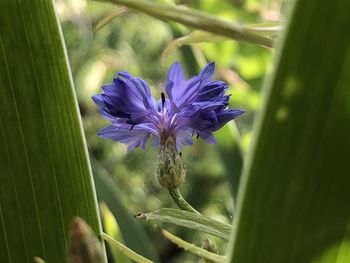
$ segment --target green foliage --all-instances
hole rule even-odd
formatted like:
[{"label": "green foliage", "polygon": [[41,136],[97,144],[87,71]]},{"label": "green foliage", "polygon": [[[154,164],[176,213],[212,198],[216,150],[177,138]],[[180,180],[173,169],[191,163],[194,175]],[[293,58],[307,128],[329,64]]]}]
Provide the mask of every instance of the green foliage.
[{"label": "green foliage", "polygon": [[[172,19],[181,23],[166,23],[137,13],[131,9],[82,0],[61,0],[55,2],[62,22],[74,79],[76,83],[79,102],[91,155],[97,160],[93,164],[100,199],[106,202],[117,220],[125,243],[139,253],[151,259],[156,258],[153,247],[157,247],[157,252],[170,263],[172,256],[183,263],[192,259],[187,255],[182,255],[160,237],[153,227],[145,224],[136,226],[130,216],[138,211],[152,211],[171,204],[167,194],[160,189],[154,175],[155,169],[156,151],[149,148],[144,152],[138,151],[127,153],[124,146],[97,138],[96,131],[104,124],[90,100],[91,95],[98,92],[101,84],[111,80],[117,70],[128,71],[146,78],[153,86],[153,91],[159,94],[157,84],[164,82],[165,68],[160,67],[160,54],[174,38],[187,39],[183,44],[190,45],[174,49],[164,63],[168,64],[174,60],[181,60],[190,75],[198,74],[198,65],[202,66],[209,60],[217,61],[217,77],[227,81],[231,86],[230,93],[234,93],[232,106],[246,109],[249,113],[236,123],[245,143],[241,145],[241,139],[228,128],[217,134],[221,144],[214,148],[198,141],[192,148],[182,149],[188,176],[183,189],[186,197],[205,214],[224,222],[230,222],[233,211],[229,188],[235,196],[244,154],[248,145],[251,132],[251,122],[258,104],[260,85],[268,63],[269,51],[253,45],[230,41],[202,44],[212,40],[212,36],[191,34],[191,30],[183,25],[187,25],[238,40],[270,46],[275,32],[275,23],[261,24],[264,19],[262,12],[268,5],[248,1],[243,4],[238,1],[207,0],[188,3],[186,9],[176,6],[170,1],[165,4],[141,1],[122,1],[137,4],[139,9],[160,19]],[[1,11],[1,63],[0,67],[1,99],[1,129],[3,136],[0,142],[2,173],[0,221],[2,225],[0,232],[1,257],[6,260],[9,253],[13,256],[12,262],[30,261],[36,255],[36,261],[61,262],[65,259],[67,243],[65,235],[71,219],[76,215],[82,216],[99,234],[99,225],[90,173],[67,64],[51,2],[37,1],[30,4],[24,1],[1,1]],[[217,234],[221,225],[213,225],[211,219],[204,217],[198,227]],[[176,231],[193,242],[204,240],[201,233],[183,230]],[[220,248],[225,246],[224,240],[217,238],[216,243]],[[225,178],[225,174],[233,178],[230,187]],[[258,24],[253,26],[238,26],[237,22],[245,24]],[[152,235],[151,242],[143,230]],[[118,253],[114,253],[117,259],[124,260]],[[235,153],[234,161],[229,157]],[[194,9],[213,13],[207,14]],[[222,228],[220,236],[224,237]]]},{"label": "green foliage", "polygon": [[31,262],[36,255],[47,262],[63,262],[67,256],[68,229],[74,217],[78,215],[86,220],[96,233],[100,234],[100,225],[91,173],[81,123],[62,37],[52,1],[22,1],[2,0],[0,4],[0,140],[0,252],[1,262]]},{"label": "green foliage", "polygon": [[103,201],[107,204],[119,226],[123,238],[127,247],[140,254],[155,261],[157,261],[156,253],[150,241],[143,228],[138,224],[134,221],[132,215],[128,214],[127,210],[124,207],[120,200],[121,199],[118,193],[118,188],[115,187],[113,181],[98,163],[92,158],[95,175],[95,180],[97,193],[99,200]]},{"label": "green foliage", "polygon": [[235,24],[227,20],[218,17],[212,16],[210,14],[201,12],[197,10],[188,8],[181,8],[176,6],[152,2],[153,1],[137,0],[110,0],[110,2],[123,5],[130,8],[137,10],[160,19],[176,21],[185,25],[216,34],[251,43],[262,45],[268,47],[272,47],[272,40],[261,33],[257,34],[251,29],[247,30],[243,27]]},{"label": "green foliage", "polygon": [[187,251],[188,251],[201,257],[216,262],[226,262],[227,258],[223,256],[221,256],[199,247],[191,243],[187,242],[176,236],[165,230],[162,230],[163,235],[168,239]]},{"label": "green foliage", "polygon": [[[120,6],[104,3],[89,1],[84,6],[85,1],[76,0],[82,4],[76,5],[68,1],[58,1],[58,8],[60,13],[77,91],[88,143],[93,162],[94,174],[98,176],[111,177],[107,184],[114,197],[106,198],[104,190],[99,190],[99,184],[96,180],[97,190],[101,200],[105,200],[119,224],[122,239],[117,239],[139,254],[153,260],[151,256],[135,246],[145,244],[156,249],[161,261],[172,262],[192,262],[197,258],[165,241],[151,223],[132,221],[132,216],[140,211],[155,211],[162,207],[175,207],[167,192],[160,187],[155,175],[158,150],[148,145],[145,150],[127,151],[125,146],[96,136],[97,131],[106,124],[91,100],[91,96],[101,91],[100,86],[104,83],[109,83],[118,71],[127,71],[144,78],[150,83],[153,95],[160,96],[158,83],[165,83],[167,66],[176,60],[181,61],[187,72],[188,77],[198,73],[200,68],[208,61],[216,61],[216,78],[228,82],[230,86],[228,93],[232,94],[230,106],[248,111],[236,123],[237,127],[226,127],[215,135],[218,140],[218,145],[208,145],[200,140],[194,140],[194,146],[182,148],[184,164],[187,172],[186,182],[180,187],[185,199],[206,216],[228,224],[232,221],[234,208],[230,191],[236,193],[244,155],[250,140],[252,120],[259,105],[261,83],[269,62],[270,50],[243,42],[231,41],[212,43],[192,43],[173,50],[169,55],[163,66],[160,61],[160,55],[173,39],[189,35],[192,30],[178,23],[161,21],[131,9],[120,14]],[[230,0],[193,1],[185,5],[243,24],[261,24],[265,19],[261,14],[263,9],[270,8],[267,4],[255,4],[253,11],[250,1],[239,8]],[[168,229],[190,242],[201,244],[205,237],[204,233],[167,224]],[[221,252],[225,254],[226,241],[214,236],[213,239]],[[137,231],[146,231],[148,241],[139,242],[134,230],[138,226]],[[92,30],[105,18],[110,22],[97,31]],[[173,1],[157,1],[169,3]]]},{"label": "green foliage", "polygon": [[[115,239],[123,243],[124,243],[120,230],[118,223],[106,204],[104,202],[100,203],[100,210],[102,221],[103,228],[105,233]],[[110,252],[112,259],[113,257],[113,262],[122,262],[129,263],[132,261],[122,253],[120,251],[113,249],[109,249],[108,244],[105,249]]]},{"label": "green foliage", "polygon": [[[283,15],[290,5],[279,0],[225,0],[181,1],[108,0],[121,6],[82,0],[56,0],[63,27],[88,143],[92,157],[98,196],[101,201],[106,232],[113,233],[116,240],[103,233],[103,237],[111,246],[112,254],[117,261],[152,262],[148,259],[167,262],[193,262],[192,255],[176,248],[177,245],[202,258],[204,262],[227,261],[226,257],[216,255],[217,251],[226,251],[226,243],[231,231],[230,224],[221,222],[235,222],[229,252],[231,262],[332,262],[343,263],[350,261],[350,213],[348,205],[350,183],[348,161],[350,145],[350,69],[349,2],[338,0],[331,4],[315,0],[305,1],[297,0],[273,73],[265,87],[265,102],[257,125],[258,133],[252,132],[252,122],[260,108],[261,84],[269,65],[271,50],[260,46],[271,47],[279,32],[285,28]],[[95,233],[100,234],[100,226],[91,174],[64,46],[51,1],[32,1],[0,1],[0,201],[0,259],[6,262],[63,262],[68,251],[82,251],[68,241],[68,227],[77,214],[90,224]],[[105,124],[90,99],[104,82],[110,82],[116,71],[127,71],[148,80],[156,97],[160,95],[159,84],[164,86],[167,65],[179,59],[191,76],[209,61],[217,61],[216,78],[227,82],[233,95],[229,106],[246,110],[245,115],[217,132],[218,145],[213,146],[197,141],[190,147],[182,149],[181,170],[186,169],[187,176],[181,187],[185,197],[202,215],[189,205],[176,189],[170,188],[170,193],[179,206],[195,213],[172,209],[158,209],[173,205],[166,191],[162,191],[156,178],[157,151],[149,147],[144,151],[127,152],[123,145],[98,138],[95,132]],[[139,211],[156,211],[137,215],[152,222],[166,224],[177,236],[163,230],[163,235],[176,245],[166,242],[152,225],[131,219]],[[252,133],[255,141],[245,161]],[[205,238],[203,233],[212,234],[215,244]],[[194,245],[203,241],[208,242],[201,248]],[[242,181],[239,176],[244,165]]]},{"label": "green foliage", "polygon": [[225,240],[229,239],[231,229],[231,225],[218,221],[202,215],[187,211],[176,209],[167,208],[163,208],[156,211],[148,213],[140,213],[135,216],[138,219],[144,219],[158,224],[161,223],[167,223],[176,225],[196,230],[205,233],[211,234],[215,236],[219,237]]},{"label": "green foliage", "polygon": [[349,162],[350,148],[350,36],[348,32],[350,25],[350,2],[345,0],[333,1],[331,6],[325,1],[312,0],[308,1],[297,0],[276,63],[273,75],[264,88],[266,93],[263,110],[257,125],[256,141],[250,152],[243,176],[238,199],[237,224],[234,229],[231,262],[239,263],[254,262],[331,262],[344,263],[350,261],[349,244],[349,232],[350,212],[349,208],[350,192]]},{"label": "green foliage", "polygon": [[121,243],[107,235],[108,234],[103,233],[102,235],[103,239],[107,241],[112,247],[114,249],[118,250],[124,254],[126,256],[134,261],[138,263],[152,263],[152,261],[138,254]]}]

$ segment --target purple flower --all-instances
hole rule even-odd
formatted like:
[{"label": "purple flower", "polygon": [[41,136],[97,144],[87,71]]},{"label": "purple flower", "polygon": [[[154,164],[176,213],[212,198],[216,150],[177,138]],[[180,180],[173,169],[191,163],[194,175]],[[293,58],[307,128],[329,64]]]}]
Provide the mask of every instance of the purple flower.
[{"label": "purple flower", "polygon": [[157,103],[151,94],[149,87],[146,82],[125,72],[119,72],[118,77],[114,79],[112,84],[102,86],[103,93],[91,97],[99,107],[102,115],[111,122],[109,126],[102,128],[98,134],[99,136],[111,139],[128,145],[128,150],[138,147],[143,148],[152,134],[155,139],[153,146],[164,145],[169,140],[173,141],[178,149],[183,145],[191,145],[193,136],[200,137],[210,143],[216,143],[213,133],[229,121],[244,113],[244,110],[226,109],[231,95],[224,95],[228,87],[225,82],[213,80],[215,64],[210,62],[198,75],[186,80],[185,76],[180,64],[176,62],[170,68],[168,74],[168,82],[166,86],[167,99],[162,91],[161,98]]}]

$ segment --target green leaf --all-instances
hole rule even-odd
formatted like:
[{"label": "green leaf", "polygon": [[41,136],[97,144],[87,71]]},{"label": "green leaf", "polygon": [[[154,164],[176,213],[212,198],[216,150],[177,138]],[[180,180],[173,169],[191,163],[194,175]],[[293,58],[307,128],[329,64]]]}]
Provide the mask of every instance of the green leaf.
[{"label": "green leaf", "polygon": [[34,257],[39,257],[47,262],[65,262],[67,255],[68,230],[74,217],[79,216],[85,220],[99,236],[101,229],[90,166],[79,113],[61,31],[54,9],[53,1],[2,0],[0,4],[0,163],[0,254],[1,262],[32,262]]},{"label": "green leaf", "polygon": [[129,248],[142,255],[155,261],[158,261],[156,252],[144,229],[138,224],[134,220],[132,215],[128,213],[121,202],[121,199],[118,195],[118,189],[113,180],[109,177],[107,173],[103,168],[97,161],[92,158],[92,162],[94,171],[94,176],[98,198],[106,203],[117,221],[122,235],[125,243]]},{"label": "green leaf", "polygon": [[[167,47],[163,51],[161,57],[161,64],[165,64],[166,60],[170,54],[172,52],[176,49],[182,46],[187,45],[192,45],[198,43],[202,43],[204,42],[209,43],[224,42],[222,41],[233,40],[228,37],[220,36],[220,34],[207,32],[202,30],[196,30],[185,36],[176,39],[170,42]],[[245,25],[244,29],[255,34],[264,36],[270,38],[276,38],[283,29],[283,25],[279,22],[271,23],[255,24]]]},{"label": "green leaf", "polygon": [[171,52],[173,52],[175,49],[179,48],[184,45],[189,45],[204,42],[219,42],[227,40],[231,40],[230,39],[225,37],[219,36],[215,34],[200,30],[196,30],[185,36],[176,39],[170,42],[166,48],[163,51],[161,55],[161,64],[165,64],[167,59]]},{"label": "green leaf", "polygon": [[124,253],[124,255],[128,257],[134,261],[138,263],[151,263],[154,261],[149,260],[146,258],[138,254],[132,250],[116,240],[107,235],[108,234],[103,233],[102,235],[103,239],[107,241],[112,247],[118,250],[123,253]]},{"label": "green leaf", "polygon": [[[101,203],[100,204],[100,208],[103,228],[105,233],[115,239],[123,243],[122,235],[121,235],[119,226],[116,219],[115,218],[109,209],[107,205],[103,202]],[[115,262],[131,263],[131,260],[118,250],[113,249],[110,254],[114,261]]]},{"label": "green leaf", "polygon": [[258,130],[244,170],[238,198],[237,224],[234,228],[233,235],[231,262],[267,262],[271,263],[290,262],[334,262],[341,263],[350,262],[350,211],[349,207],[350,193],[350,168],[349,164],[350,148],[350,31],[350,2],[346,0],[337,0],[332,2],[312,0],[308,1],[297,0],[283,42],[282,49],[278,51],[274,72],[270,80],[266,82],[264,107],[257,123]]},{"label": "green leaf", "polygon": [[226,262],[227,258],[224,256],[218,255],[214,253],[208,251],[202,248],[198,247],[193,244],[187,242],[178,237],[163,229],[162,230],[162,234],[168,239],[179,246],[180,247],[186,250],[203,258],[217,262]]},{"label": "green leaf", "polygon": [[263,36],[275,39],[284,28],[284,24],[280,22],[275,22],[269,22],[257,24],[252,24],[246,25],[243,27],[247,30],[253,32],[251,33],[259,34]]},{"label": "green leaf", "polygon": [[135,215],[135,219],[145,219],[157,223],[168,223],[196,230],[216,236],[228,241],[230,235],[231,227],[230,225],[210,218],[202,215],[182,210],[176,209],[167,208],[163,208],[156,211],[149,213],[142,213]]},{"label": "green leaf", "polygon": [[256,34],[253,30],[246,30],[242,26],[221,18],[193,9],[174,6],[166,4],[158,3],[152,1],[138,0],[108,0],[108,1],[116,4],[123,5],[129,8],[142,12],[159,19],[175,21],[191,27],[234,39],[239,41],[243,41],[268,47],[272,47],[272,41],[271,39],[260,34]]},{"label": "green leaf", "polygon": [[45,261],[38,257],[34,257],[33,260],[34,263],[47,263]]}]

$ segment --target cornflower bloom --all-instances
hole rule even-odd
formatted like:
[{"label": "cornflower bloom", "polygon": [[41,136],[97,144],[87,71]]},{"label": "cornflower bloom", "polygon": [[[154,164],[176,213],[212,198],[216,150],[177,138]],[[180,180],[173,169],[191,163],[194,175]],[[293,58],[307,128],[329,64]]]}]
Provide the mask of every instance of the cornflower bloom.
[{"label": "cornflower bloom", "polygon": [[153,146],[165,146],[172,143],[178,151],[182,145],[192,145],[194,135],[210,143],[216,143],[213,133],[218,130],[229,121],[244,113],[244,110],[227,109],[230,95],[224,95],[228,87],[226,83],[222,81],[213,80],[215,66],[214,62],[208,64],[198,75],[186,80],[185,76],[180,64],[176,62],[171,67],[168,72],[166,88],[167,97],[161,91],[161,98],[157,103],[151,94],[150,89],[145,81],[126,72],[119,72],[112,84],[101,86],[104,93],[93,96],[93,100],[99,107],[102,115],[111,122],[109,126],[102,128],[98,134],[99,136],[111,139],[128,145],[129,150],[137,147],[144,148],[152,134],[154,138]]},{"label": "cornflower bloom", "polygon": [[195,133],[197,138],[203,139],[209,143],[216,143],[213,133],[229,121],[244,113],[244,110],[227,109],[230,95],[224,95],[228,87],[225,82],[213,80],[215,64],[210,62],[198,75],[186,80],[185,75],[180,65],[177,61],[169,69],[166,88],[167,97],[161,91],[161,98],[157,103],[151,94],[149,87],[146,82],[125,72],[119,72],[118,77],[114,79],[112,84],[102,86],[104,93],[93,96],[93,100],[99,107],[102,115],[112,124],[101,129],[99,135],[128,145],[129,150],[138,147],[144,148],[146,143],[153,134],[154,140],[153,145],[160,147],[156,173],[158,181],[162,187],[168,189],[169,193],[175,202],[180,208],[191,212],[198,213],[182,196],[178,188],[184,181],[186,174],[181,155],[178,151],[182,145],[192,145]]}]

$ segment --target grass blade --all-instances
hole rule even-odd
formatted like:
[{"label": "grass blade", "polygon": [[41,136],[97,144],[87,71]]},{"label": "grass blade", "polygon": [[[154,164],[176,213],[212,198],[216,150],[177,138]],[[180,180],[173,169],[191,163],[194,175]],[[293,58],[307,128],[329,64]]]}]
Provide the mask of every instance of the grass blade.
[{"label": "grass blade", "polygon": [[231,262],[267,262],[271,263],[288,262],[349,262],[349,232],[350,212],[349,208],[350,192],[350,169],[349,165],[350,145],[350,36],[348,32],[350,25],[350,2],[346,0],[333,1],[330,7],[327,2],[314,0],[307,1],[296,0],[294,9],[272,77],[265,87],[265,103],[258,124],[258,131],[244,171],[238,197],[237,226],[234,227]]},{"label": "grass blade", "polygon": [[[101,202],[100,205],[100,209],[103,229],[105,233],[118,241],[122,243],[124,243],[122,235],[121,235],[119,226],[114,216],[109,209],[107,205],[103,202]],[[107,254],[108,252],[108,248],[111,253],[110,254],[114,262],[120,262],[131,263],[131,260],[118,250],[113,250],[109,249],[106,245]]]},{"label": "grass blade", "polygon": [[129,257],[129,258],[138,263],[152,263],[152,261],[138,254],[132,250],[127,247],[116,240],[107,235],[108,234],[103,233],[102,235],[103,239],[107,241],[111,246],[112,247],[116,249],[125,254],[125,256]]},{"label": "grass blade", "polygon": [[85,220],[99,236],[101,230],[93,182],[83,132],[62,35],[54,9],[53,1],[2,0],[0,4],[0,162],[0,254],[1,262],[32,262],[34,257],[39,257],[48,262],[64,262],[67,256],[68,229],[74,217],[79,216]]}]

